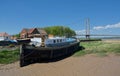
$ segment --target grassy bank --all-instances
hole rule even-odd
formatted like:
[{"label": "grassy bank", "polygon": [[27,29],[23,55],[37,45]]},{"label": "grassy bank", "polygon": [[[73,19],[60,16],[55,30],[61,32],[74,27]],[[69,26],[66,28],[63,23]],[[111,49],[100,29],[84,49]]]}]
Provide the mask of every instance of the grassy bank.
[{"label": "grassy bank", "polygon": [[12,50],[6,50],[0,51],[0,64],[7,64],[12,63],[18,60],[19,58],[19,49],[14,50],[10,51]]},{"label": "grassy bank", "polygon": [[[107,42],[103,41],[105,42],[101,41],[95,41],[91,42],[82,42],[80,43],[81,47],[85,48],[75,53],[73,56],[82,56],[88,54],[96,54],[97,56],[101,56],[102,57],[106,56],[110,53],[113,53],[117,55],[120,55],[120,42],[111,42],[113,41],[109,42]],[[17,50],[4,50],[0,51],[0,64],[7,64],[12,63],[18,60],[19,60],[19,54],[20,56],[19,51],[19,49],[15,49]]]},{"label": "grassy bank", "polygon": [[99,56],[107,56],[107,54],[112,53],[119,55],[120,55],[120,43],[118,42],[114,43],[114,42],[109,43],[101,41],[96,41],[94,42],[81,42],[80,46],[81,45],[83,48],[84,46],[84,49],[79,51],[74,54],[74,56],[82,56],[88,54],[95,54]]}]

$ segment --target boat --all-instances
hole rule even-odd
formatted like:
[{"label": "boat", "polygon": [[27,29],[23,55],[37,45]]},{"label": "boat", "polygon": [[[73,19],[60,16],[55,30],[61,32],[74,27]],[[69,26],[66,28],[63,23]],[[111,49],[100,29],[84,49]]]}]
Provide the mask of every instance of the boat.
[{"label": "boat", "polygon": [[17,39],[17,42],[20,44],[25,44],[26,42],[26,44],[31,42],[31,39],[30,38],[27,38],[23,39]]},{"label": "boat", "polygon": [[41,39],[43,38],[35,38],[30,40],[32,41],[27,44],[21,44],[20,49],[20,67],[22,67],[29,63],[33,61],[37,61],[46,60],[57,58],[70,54],[74,53],[79,47],[79,43],[80,43],[77,39],[73,38],[57,37],[53,38],[51,38],[43,40]]}]

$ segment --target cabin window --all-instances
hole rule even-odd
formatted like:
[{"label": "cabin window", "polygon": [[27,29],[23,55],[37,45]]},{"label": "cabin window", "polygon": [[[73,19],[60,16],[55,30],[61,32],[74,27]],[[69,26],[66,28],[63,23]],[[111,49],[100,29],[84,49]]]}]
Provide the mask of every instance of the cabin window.
[{"label": "cabin window", "polygon": [[60,39],[60,42],[62,42],[62,39]]},{"label": "cabin window", "polygon": [[59,43],[59,39],[57,39],[57,43]]},{"label": "cabin window", "polygon": [[52,41],[55,43],[56,43],[56,40]]}]

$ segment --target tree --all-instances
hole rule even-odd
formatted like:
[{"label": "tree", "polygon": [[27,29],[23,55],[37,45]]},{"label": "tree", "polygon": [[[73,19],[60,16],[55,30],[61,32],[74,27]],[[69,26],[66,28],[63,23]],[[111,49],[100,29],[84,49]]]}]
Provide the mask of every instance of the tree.
[{"label": "tree", "polygon": [[61,26],[52,26],[43,28],[48,34],[53,34],[55,36],[63,36],[70,37],[75,35],[75,32],[71,29],[69,27]]},{"label": "tree", "polygon": [[19,38],[20,38],[20,32],[19,34],[15,34],[14,37]]}]

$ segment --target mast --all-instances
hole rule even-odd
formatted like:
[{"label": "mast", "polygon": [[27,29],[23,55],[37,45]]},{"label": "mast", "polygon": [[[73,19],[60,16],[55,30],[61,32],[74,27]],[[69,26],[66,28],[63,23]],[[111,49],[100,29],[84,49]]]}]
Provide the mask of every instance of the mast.
[{"label": "mast", "polygon": [[90,21],[88,17],[86,20],[86,39],[90,39]]}]

